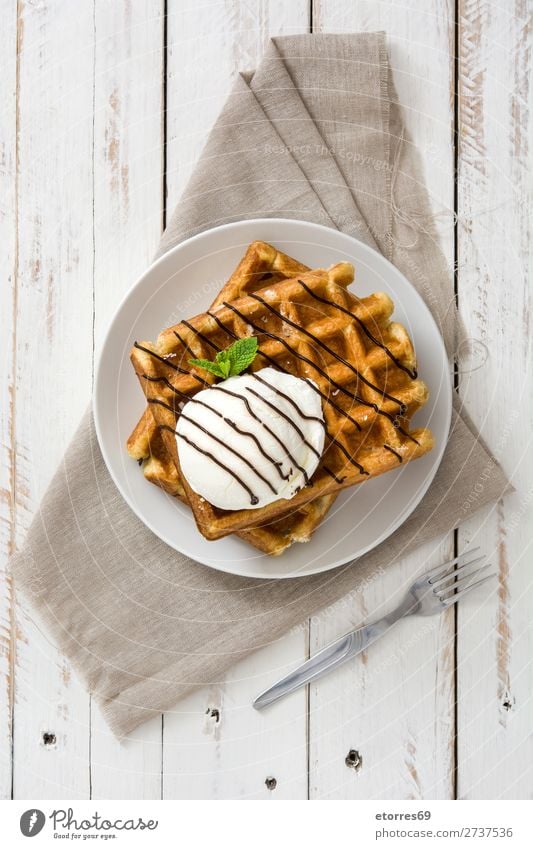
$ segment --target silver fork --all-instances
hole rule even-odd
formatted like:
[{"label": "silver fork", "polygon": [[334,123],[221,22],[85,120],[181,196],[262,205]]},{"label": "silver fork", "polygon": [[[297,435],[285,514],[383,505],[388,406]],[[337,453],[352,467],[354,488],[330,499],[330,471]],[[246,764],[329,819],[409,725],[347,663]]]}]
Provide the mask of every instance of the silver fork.
[{"label": "silver fork", "polygon": [[468,559],[480,550],[478,546],[423,574],[414,582],[402,601],[393,611],[377,621],[359,628],[345,635],[322,650],[306,662],[258,696],[252,704],[257,709],[262,709],[302,686],[328,673],[363,651],[384,634],[401,618],[415,614],[426,616],[440,613],[463,598],[469,591],[495,577],[496,572],[478,578],[491,564],[480,565],[485,559],[485,555]]}]

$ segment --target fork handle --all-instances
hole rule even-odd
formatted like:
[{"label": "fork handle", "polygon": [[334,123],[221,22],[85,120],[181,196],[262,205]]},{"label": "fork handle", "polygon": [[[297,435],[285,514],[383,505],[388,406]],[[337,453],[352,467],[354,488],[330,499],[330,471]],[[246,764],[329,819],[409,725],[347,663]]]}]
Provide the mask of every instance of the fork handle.
[{"label": "fork handle", "polygon": [[393,611],[376,622],[361,627],[345,635],[322,650],[258,696],[253,703],[254,708],[261,709],[270,705],[304,685],[323,676],[343,664],[363,651],[387,631],[393,624],[412,610],[410,605],[405,601]]}]

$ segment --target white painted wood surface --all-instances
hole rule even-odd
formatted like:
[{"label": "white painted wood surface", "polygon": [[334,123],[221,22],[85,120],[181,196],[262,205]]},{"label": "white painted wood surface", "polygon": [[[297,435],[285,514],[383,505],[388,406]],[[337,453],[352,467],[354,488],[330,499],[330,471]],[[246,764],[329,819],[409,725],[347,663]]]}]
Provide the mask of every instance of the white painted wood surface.
[{"label": "white painted wood surface", "polygon": [[[16,155],[17,163],[17,253],[14,415],[15,467],[15,541],[20,545],[39,501],[86,404],[91,385],[93,304],[91,278],[93,258],[92,229],[92,78],[94,43],[92,6],[61,4],[61,12],[51,4],[18,4],[18,81]],[[13,792],[16,797],[52,798],[66,794],[80,799],[89,793],[89,695],[71,673],[67,662],[32,621],[23,599],[18,599],[16,610],[15,680],[13,722]],[[68,366],[64,354],[69,351]]]},{"label": "white painted wood surface", "polygon": [[[395,81],[410,132],[424,153],[428,186],[439,217],[445,254],[454,267],[454,74],[459,73],[459,223],[457,234],[459,304],[472,336],[493,348],[487,363],[479,342],[461,364],[460,389],[469,409],[509,473],[517,470],[517,493],[505,506],[466,523],[460,534],[461,546],[480,535],[496,551],[501,584],[495,596],[464,603],[455,640],[455,616],[407,622],[351,666],[259,716],[250,708],[250,697],[275,677],[346,629],[382,612],[425,560],[440,561],[454,546],[451,537],[408,557],[364,589],[230,670],[222,684],[194,694],[164,716],[139,728],[125,744],[114,740],[66,662],[30,620],[23,602],[14,603],[8,574],[2,573],[0,605],[0,797],[30,798],[415,798],[532,798],[531,737],[531,589],[526,560],[532,502],[530,469],[524,461],[530,438],[531,397],[527,288],[525,274],[526,207],[523,201],[527,147],[527,38],[522,3],[513,9],[460,0],[457,31],[452,0],[389,2],[334,0],[260,0],[170,4],[165,28],[165,0],[8,3],[2,6],[1,236],[0,341],[2,357],[1,458],[1,566],[15,543],[19,544],[91,391],[93,348],[120,297],[153,255],[165,216],[176,203],[237,70],[254,68],[269,33],[387,30]],[[67,373],[61,362],[64,349],[72,359]],[[460,62],[453,62],[456,36]]]},{"label": "white painted wood surface", "polygon": [[0,287],[0,361],[4,367],[0,393],[0,659],[0,798],[9,798],[12,790],[12,714],[14,699],[14,670],[16,634],[13,591],[6,561],[14,548],[15,526],[14,449],[14,365],[15,326],[14,315],[16,307],[15,278],[17,271],[17,185],[16,178],[17,98],[18,69],[17,58],[17,10],[12,6],[3,14],[3,25],[0,29],[0,42],[1,70],[4,84],[0,89],[0,259],[3,283]]},{"label": "white painted wood surface", "polygon": [[[531,297],[527,250],[528,203],[525,191],[531,166],[527,153],[532,131],[528,127],[528,81],[530,53],[527,4],[492,5],[470,2],[463,4],[459,23],[460,45],[459,117],[462,129],[459,144],[459,305],[474,342],[472,355],[463,358],[460,388],[466,405],[499,460],[513,480],[517,491],[498,505],[471,519],[472,506],[465,504],[465,522],[460,531],[461,543],[482,539],[499,574],[499,587],[481,604],[472,599],[460,607],[458,621],[458,753],[460,765],[458,791],[461,798],[533,798],[533,663],[531,548],[533,513],[533,456],[531,452],[533,407],[531,372]],[[483,485],[488,469],[472,485],[472,504]]]}]

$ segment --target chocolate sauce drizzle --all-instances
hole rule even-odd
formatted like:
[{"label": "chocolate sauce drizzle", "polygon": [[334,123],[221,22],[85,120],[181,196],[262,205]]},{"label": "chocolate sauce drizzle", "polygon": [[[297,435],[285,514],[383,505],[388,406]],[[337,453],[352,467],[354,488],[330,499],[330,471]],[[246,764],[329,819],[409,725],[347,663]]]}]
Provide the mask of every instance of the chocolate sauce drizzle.
[{"label": "chocolate sauce drizzle", "polygon": [[254,390],[248,387],[248,392],[258,398],[261,402],[265,404],[286,420],[291,427],[295,430],[302,441],[315,455],[320,461],[321,455],[314,447],[306,438],[302,430],[290,417],[269,401]]},{"label": "chocolate sauce drizzle", "polygon": [[[363,431],[358,421],[343,409],[324,393],[307,377],[302,377],[311,387],[325,402],[329,404],[343,416],[349,420],[356,428],[359,432]],[[239,338],[231,328],[226,327],[220,319],[213,312],[208,311],[208,315],[215,320],[219,327],[234,339]],[[271,364],[275,369],[284,373],[290,373],[277,363],[276,360],[267,354],[259,350],[257,354]],[[260,332],[258,328],[251,324],[253,328]]]},{"label": "chocolate sauce drizzle", "polygon": [[393,454],[397,457],[400,463],[403,463],[403,458],[399,452],[398,452],[390,446],[386,444],[384,444],[384,448]]},{"label": "chocolate sauce drizzle", "polygon": [[[148,403],[154,403],[160,405],[195,425],[216,441],[238,456],[254,471],[256,471],[254,467],[237,452],[203,427],[199,425],[183,413],[178,412],[172,407],[159,399],[147,398]],[[357,468],[363,476],[369,474],[360,463],[357,462],[341,442],[334,438],[326,431],[328,437],[330,441],[330,445],[334,445],[342,452],[349,462]],[[237,398],[241,399],[246,405],[249,413],[266,428],[277,441],[284,447],[280,439],[263,423],[259,417],[255,415],[246,398],[222,387],[213,386],[214,389],[218,388]],[[201,404],[219,415],[238,431],[238,429],[236,425],[208,405],[194,399],[190,401]],[[288,457],[304,475],[307,484],[309,484],[309,479],[304,469],[298,465],[285,447]],[[300,433],[303,440],[314,452],[319,459],[321,455],[306,441],[298,427],[294,425],[295,429]],[[277,493],[272,486],[260,473],[256,472],[270,487],[275,494]],[[388,446],[384,446],[389,450],[396,454],[396,452]],[[397,455],[402,463],[402,458],[397,453]],[[270,458],[269,459],[276,465],[275,461]],[[261,396],[256,396],[263,400]]]},{"label": "chocolate sauce drizzle", "polygon": [[296,402],[287,394],[272,385],[262,377],[259,377],[255,372],[251,376],[262,384],[266,386],[279,395],[292,405],[300,417],[306,420],[315,421],[325,428],[325,425],[323,419],[312,415],[306,414]]},{"label": "chocolate sauce drizzle", "polygon": [[206,344],[218,353],[221,349],[215,344],[204,334],[200,331],[195,328],[186,320],[183,320],[180,322],[197,336]]},{"label": "chocolate sauce drizzle", "polygon": [[[147,398],[148,404],[158,404],[176,415],[181,417],[195,425],[202,430],[209,436],[210,436],[222,445],[227,448],[243,460],[246,464],[248,466],[255,471],[254,467],[246,460],[236,451],[235,451],[207,430],[199,425],[183,413],[181,413],[173,407],[172,407],[164,401],[162,401],[158,398]],[[333,445],[341,451],[349,462],[358,469],[362,475],[368,475],[368,472],[364,469],[362,465],[355,460],[350,453],[344,446],[341,442],[326,431],[328,438],[330,441],[330,445]],[[203,401],[198,401],[191,397],[190,401],[208,408],[218,415],[231,426],[240,433],[244,433],[237,426],[234,422],[232,422],[216,410],[209,406],[209,404],[204,404]],[[239,398],[245,403],[249,413],[256,419],[260,422],[262,420],[254,414],[246,398],[243,396],[222,387],[218,387],[223,391],[228,393],[229,395],[233,395],[237,398]],[[296,463],[287,450],[287,455],[300,471],[302,471],[306,479],[306,483],[309,484],[309,479],[306,474],[304,469]],[[403,462],[402,457],[392,448],[388,444],[383,447],[386,448],[398,457],[400,463]],[[281,441],[267,426],[268,425],[263,425],[282,446],[283,444]],[[269,458],[265,451],[261,451],[275,466],[279,465],[270,456]],[[320,460],[320,454],[311,446],[310,446],[317,456]],[[271,485],[272,484],[268,484],[274,493],[277,495],[277,493]],[[213,385],[212,389],[216,389],[217,387]],[[248,436],[253,436],[253,434],[249,434],[246,432]],[[267,483],[269,482],[264,479],[266,478],[261,478]],[[258,476],[261,477],[263,476],[258,473],[257,471]],[[287,480],[289,476],[287,476],[284,480]],[[185,393],[179,393],[183,395]],[[258,444],[258,446],[261,450],[261,448]],[[176,431],[171,431],[174,433]],[[306,441],[304,438],[304,442]]]},{"label": "chocolate sauce drizzle", "polygon": [[399,405],[400,413],[405,413],[407,409],[405,403],[384,391],[367,379],[359,370],[331,348],[319,338],[303,327],[290,319],[277,310],[263,298],[255,293],[251,293],[250,297],[262,304],[271,312],[290,326],[310,338],[324,350],[348,368],[367,386],[389,400]]},{"label": "chocolate sauce drizzle", "polygon": [[179,333],[179,332],[174,329],[173,328],[173,332],[176,337],[185,350],[194,357],[195,355],[194,353],[186,341]]},{"label": "chocolate sauce drizzle", "polygon": [[187,400],[192,400],[190,396],[180,390],[176,389],[166,377],[162,376],[157,377],[144,374],[135,373],[143,379],[152,382],[162,382],[172,391],[176,394]]},{"label": "chocolate sauce drizzle", "polygon": [[355,400],[362,405],[370,408],[380,415],[388,419],[398,431],[402,433],[405,437],[417,444],[419,444],[417,440],[402,427],[399,422],[398,416],[394,416],[386,411],[379,408],[374,402],[366,401],[359,396],[349,391],[343,386],[334,380],[322,369],[314,362],[296,350],[286,342],[283,338],[260,327],[252,322],[249,318],[245,316],[232,304],[228,302],[224,302],[224,306],[231,310],[256,331],[258,335],[262,335],[273,339],[281,344],[294,356],[311,366],[339,391],[348,397],[351,401]]},{"label": "chocolate sauce drizzle", "polygon": [[[251,417],[260,423],[282,448],[292,464],[303,474],[306,484],[310,483],[308,474],[304,468],[298,464],[296,460],[285,446],[283,442],[267,424],[263,422],[261,418],[254,411],[246,397],[227,388],[221,385],[215,384],[211,387],[212,390],[224,392],[242,401],[245,405],[247,410]],[[279,412],[277,408],[275,409]]]},{"label": "chocolate sauce drizzle", "polygon": [[[177,410],[162,400],[148,397],[147,402],[159,405],[190,422],[216,441],[243,460],[270,488],[277,495],[276,491],[270,483],[237,451],[229,446],[205,428],[195,422],[183,413]],[[278,470],[281,476],[285,481],[290,475],[284,476],[279,468],[280,464],[271,458],[264,450],[253,434],[246,431],[242,431],[235,423],[225,417],[218,411],[201,401],[192,398],[188,401],[200,404],[209,409],[223,419],[238,432],[252,437],[256,442],[260,451]],[[326,431],[328,437],[330,441],[330,446],[334,444],[357,469],[364,475],[369,474],[360,463],[359,464],[343,445]],[[306,479],[306,484],[310,483],[305,471],[296,462],[287,451],[289,458],[303,473]],[[251,409],[247,403],[247,399],[237,394],[226,389],[222,390],[239,398],[245,402],[250,413]],[[383,446],[396,455],[401,462],[403,462],[402,457],[389,446],[385,445]],[[263,425],[278,441],[282,445],[281,440],[265,425]],[[161,425],[161,428],[167,429],[176,434],[175,430],[166,425]],[[328,469],[325,470],[339,482],[339,479]],[[261,421],[258,417],[254,415],[257,420]],[[316,451],[314,452],[320,457]]]},{"label": "chocolate sauce drizzle", "polygon": [[320,395],[323,400],[329,404],[345,418],[355,425],[356,429],[360,432],[362,432],[362,428],[358,421],[355,419],[341,407],[324,393],[307,377],[301,377],[301,379],[308,383],[312,389]]},{"label": "chocolate sauce drizzle", "polygon": [[[282,463],[275,460],[264,448],[258,439],[255,434],[241,428],[234,422],[225,416],[219,411],[195,397],[191,397],[172,386],[169,380],[164,377],[158,378],[141,375],[141,377],[153,382],[163,382],[177,395],[183,398],[186,402],[198,404],[208,409],[224,421],[239,434],[246,436],[252,439],[260,452],[276,469],[281,479],[287,481],[291,475],[282,473]],[[177,415],[181,413],[158,399],[147,397],[148,403],[154,403],[165,407]]]},{"label": "chocolate sauce drizzle", "polygon": [[363,321],[355,314],[342,305],[317,294],[302,280],[298,279],[297,281],[305,290],[310,295],[317,300],[325,304],[336,308],[358,322],[359,325],[363,331],[374,344],[382,349],[396,366],[407,374],[414,380],[418,377],[418,373],[416,369],[411,369],[402,363],[390,350],[385,344],[374,336]]},{"label": "chocolate sauce drizzle", "polygon": [[339,478],[329,467],[324,464],[323,463],[322,467],[326,473],[330,475],[335,481],[336,483],[341,484],[346,480],[346,476]]},{"label": "chocolate sauce drizzle", "polygon": [[231,336],[235,340],[239,339],[236,333],[230,328],[226,327],[216,314],[208,309],[207,314],[214,319],[218,326],[227,334]]},{"label": "chocolate sauce drizzle", "polygon": [[172,427],[168,425],[164,424],[159,424],[157,425],[158,429],[167,431],[171,433],[175,436],[176,436],[176,430]]},{"label": "chocolate sauce drizzle", "polygon": [[[200,430],[210,438],[217,442],[224,448],[236,456],[251,469],[254,474],[258,477],[268,486],[275,496],[279,495],[277,491],[268,479],[261,474],[253,465],[253,464],[244,457],[235,449],[228,445],[222,440],[209,431],[208,429],[198,423],[182,412],[180,415],[180,419],[188,422]],[[178,438],[183,434],[177,433]],[[199,447],[195,445],[194,447]]]},{"label": "chocolate sauce drizzle", "polygon": [[202,378],[190,372],[189,370],[181,368],[167,359],[153,351],[141,345],[135,341],[134,343],[134,347],[145,352],[180,374],[187,375],[201,383],[206,387],[211,386],[208,382]]},{"label": "chocolate sauce drizzle", "polygon": [[181,412],[179,410],[163,401],[163,400],[150,397],[145,398],[149,404],[153,404],[161,406],[167,409],[175,415],[178,416]]},{"label": "chocolate sauce drizzle", "polygon": [[217,465],[218,465],[230,474],[250,496],[250,501],[251,505],[256,505],[259,503],[259,499],[245,482],[235,472],[206,449],[201,448],[191,440],[182,434],[177,433],[177,438],[182,439],[195,450],[212,460]]},{"label": "chocolate sauce drizzle", "polygon": [[327,433],[328,437],[330,440],[330,445],[334,445],[343,453],[350,463],[352,463],[359,470],[362,475],[369,475],[369,472],[365,470],[361,464],[357,462],[345,447],[342,443]]}]

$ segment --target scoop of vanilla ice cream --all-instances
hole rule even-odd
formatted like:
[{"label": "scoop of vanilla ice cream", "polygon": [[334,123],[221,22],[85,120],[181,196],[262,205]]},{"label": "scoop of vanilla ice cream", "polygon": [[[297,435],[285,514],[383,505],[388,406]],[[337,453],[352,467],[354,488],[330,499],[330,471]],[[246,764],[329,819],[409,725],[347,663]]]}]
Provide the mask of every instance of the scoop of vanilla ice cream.
[{"label": "scoop of vanilla ice cream", "polygon": [[235,376],[200,392],[184,405],[177,422],[176,439],[181,471],[193,490],[216,507],[227,510],[259,508],[279,499],[289,499],[309,481],[319,462],[324,447],[325,429],[320,396],[312,382],[268,367],[255,373]]}]

